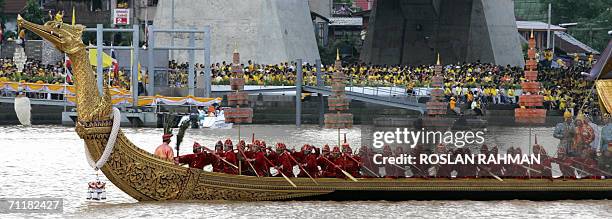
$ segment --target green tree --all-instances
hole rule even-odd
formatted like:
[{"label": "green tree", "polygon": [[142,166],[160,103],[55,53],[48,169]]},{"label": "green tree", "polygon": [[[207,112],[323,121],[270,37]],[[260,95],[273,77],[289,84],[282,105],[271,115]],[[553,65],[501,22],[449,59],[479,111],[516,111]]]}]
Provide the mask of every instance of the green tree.
[{"label": "green tree", "polygon": [[580,23],[575,27],[569,28],[568,32],[582,42],[601,52],[605,49],[610,38],[607,32],[612,30],[612,8],[610,8],[600,14],[596,17],[592,19],[580,19],[576,22]]},{"label": "green tree", "polygon": [[5,4],[5,0],[0,0],[0,26],[3,27],[4,27],[5,21],[4,10]]},{"label": "green tree", "polygon": [[611,6],[612,0],[591,0],[587,1],[565,0],[542,0],[545,5],[551,3],[552,13],[552,23],[557,24],[564,23],[575,22],[581,19],[594,19]]},{"label": "green tree", "polygon": [[540,0],[544,6],[544,10],[543,13],[547,13],[547,5],[551,3],[552,13],[551,21],[553,24],[570,23],[578,22],[578,25],[573,27],[568,27],[568,32],[580,41],[601,52],[607,44],[609,37],[607,33],[612,27],[612,0],[591,0],[587,1],[565,0]]},{"label": "green tree", "polygon": [[[28,0],[24,9],[22,12],[22,16],[24,19],[37,24],[41,24],[44,23],[45,14],[42,10],[40,4],[39,6],[39,1],[35,0]],[[39,39],[41,38],[34,34],[33,33],[27,32],[27,36],[26,34],[27,39]]]},{"label": "green tree", "polygon": [[334,3],[342,3],[353,4],[354,0],[334,0]]}]

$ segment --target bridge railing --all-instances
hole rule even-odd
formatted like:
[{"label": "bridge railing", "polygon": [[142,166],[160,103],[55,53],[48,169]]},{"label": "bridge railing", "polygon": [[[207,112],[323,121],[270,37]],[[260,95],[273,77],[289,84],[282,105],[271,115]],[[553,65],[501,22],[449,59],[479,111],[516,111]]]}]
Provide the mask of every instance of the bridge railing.
[{"label": "bridge railing", "polygon": [[[374,96],[375,97],[382,100],[383,99],[388,101],[401,103],[408,101],[413,102],[417,102],[420,96],[416,95],[411,92],[408,92],[405,86],[391,83],[387,82],[368,82],[366,78],[362,78],[350,76],[347,76],[346,89],[347,92],[350,92],[354,95],[366,95],[370,97]],[[304,85],[313,86],[317,86],[316,81],[313,83],[308,80],[304,80]],[[324,80],[323,86],[327,88],[331,88],[331,84],[328,80]],[[329,77],[332,73],[327,72],[323,72],[324,75]]]}]

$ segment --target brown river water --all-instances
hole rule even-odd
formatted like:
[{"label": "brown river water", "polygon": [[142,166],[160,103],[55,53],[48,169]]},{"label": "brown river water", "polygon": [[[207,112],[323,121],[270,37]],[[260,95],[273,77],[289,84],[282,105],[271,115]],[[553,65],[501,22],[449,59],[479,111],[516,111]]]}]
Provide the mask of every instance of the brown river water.
[{"label": "brown river water", "polygon": [[[102,176],[103,180],[107,181],[107,201],[86,201],[87,182],[95,178],[94,172],[88,165],[85,157],[83,144],[72,127],[48,126],[21,127],[16,126],[0,126],[0,198],[21,198],[48,197],[63,198],[64,202],[63,214],[0,214],[0,218],[44,217],[59,218],[115,218],[120,217],[133,218],[137,217],[148,218],[266,218],[274,217],[287,218],[444,218],[599,218],[612,218],[612,200],[595,200],[538,202],[521,200],[501,201],[412,201],[398,202],[378,201],[356,202],[301,202],[295,201],[273,202],[236,202],[224,201],[202,202],[138,202],[115,187]],[[241,134],[250,140],[252,132],[256,133],[256,139],[264,139],[270,146],[272,142],[283,141],[290,147],[307,143],[318,146],[337,141],[337,132],[321,129],[316,126],[303,126],[299,129],[291,125],[259,125],[241,127]],[[485,135],[486,143],[500,145],[500,151],[505,151],[504,146],[523,146],[523,151],[527,151],[529,128],[490,127]],[[181,149],[181,154],[189,153],[194,140],[210,148],[218,140],[232,136],[236,137],[238,132],[236,127],[231,130],[189,130],[185,137],[184,143]],[[136,128],[123,128],[130,140],[143,149],[152,152],[161,141],[162,129]],[[552,137],[552,127],[539,127],[532,130],[533,134],[538,134],[538,142],[546,147],[547,151],[553,151],[559,141]],[[351,145],[359,145],[361,132],[359,126],[353,129],[344,131]]]}]

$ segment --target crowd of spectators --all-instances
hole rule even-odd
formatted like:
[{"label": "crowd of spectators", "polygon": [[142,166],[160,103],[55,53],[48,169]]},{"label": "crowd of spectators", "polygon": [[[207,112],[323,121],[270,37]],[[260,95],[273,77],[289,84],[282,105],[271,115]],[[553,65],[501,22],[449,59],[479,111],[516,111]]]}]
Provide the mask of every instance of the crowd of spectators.
[{"label": "crowd of spectators", "polygon": [[18,72],[18,69],[12,59],[0,58],[0,82],[3,81],[28,82],[33,83],[60,84],[65,82],[66,74],[62,62],[58,62],[54,64],[45,65],[40,62],[41,61],[28,59],[23,68],[23,72]]},{"label": "crowd of spectators", "polygon": [[[495,104],[516,104],[521,93],[521,82],[525,81],[523,69],[519,67],[503,66],[477,62],[475,63],[462,63],[445,65],[443,69],[444,87],[444,93],[448,101],[454,100],[456,105],[474,109],[474,102],[484,105]],[[594,82],[584,80],[583,72],[588,72],[591,64],[581,63],[559,68],[552,68],[539,65],[538,79],[542,84],[541,94],[544,95],[545,107],[550,110],[573,111],[583,108],[588,112],[596,114],[596,97],[591,91]],[[345,66],[342,70],[347,74],[351,86],[388,86],[405,87],[408,93],[417,93],[417,90],[430,87],[431,81],[434,74],[434,65],[404,66],[354,64]],[[27,60],[22,73],[17,72],[17,68],[11,59],[0,59],[0,81],[13,81],[37,83],[60,84],[66,82],[66,73],[62,62],[44,66],[40,61],[32,60]],[[288,62],[272,65],[256,64],[249,60],[246,64],[240,64],[247,85],[262,85],[271,86],[294,85],[296,77],[296,63]],[[175,61],[170,61],[167,73],[168,85],[172,87],[186,87],[189,63],[180,64]],[[231,64],[224,62],[211,65],[213,85],[228,85],[232,70]],[[130,89],[130,78],[121,70],[106,75],[105,82],[109,80],[111,85]],[[304,62],[303,67],[304,83],[312,85],[316,84],[316,66]],[[322,66],[322,72],[333,72],[337,70],[332,65]],[[195,70],[198,74],[203,74],[205,65],[196,63]],[[327,84],[331,84],[331,74],[324,74],[323,81]],[[139,81],[143,81],[143,76],[139,74]],[[144,77],[146,83],[146,72]]]}]

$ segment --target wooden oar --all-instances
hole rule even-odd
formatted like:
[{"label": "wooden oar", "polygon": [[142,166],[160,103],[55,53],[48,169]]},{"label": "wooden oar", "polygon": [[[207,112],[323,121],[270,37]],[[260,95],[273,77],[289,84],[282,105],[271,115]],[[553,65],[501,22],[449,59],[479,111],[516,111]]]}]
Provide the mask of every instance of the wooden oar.
[{"label": "wooden oar", "polygon": [[527,171],[532,171],[537,173],[539,174],[543,173],[541,171],[534,169],[524,165],[518,165],[522,167],[524,167],[522,168],[529,170]]},{"label": "wooden oar", "polygon": [[585,164],[581,162],[574,160],[574,158],[570,158],[570,160],[574,162],[583,166],[589,167],[590,168],[591,170],[592,169],[599,172],[607,175],[608,176],[612,176],[612,173],[607,172],[603,170],[599,169],[595,167],[593,167],[591,168],[590,165]]},{"label": "wooden oar", "polygon": [[[360,162],[355,159],[351,156],[346,156],[352,159],[353,161],[357,163],[366,170],[372,174],[377,177],[381,177],[373,171],[368,168],[364,165],[363,166],[363,162]],[[397,166],[400,168],[402,167]]]},{"label": "wooden oar", "polygon": [[502,179],[498,176],[491,172],[489,168],[481,166],[482,165],[477,165],[478,167],[479,168],[486,171],[492,176],[496,179],[502,182],[503,182],[503,179]]},{"label": "wooden oar", "polygon": [[[428,172],[426,172],[419,168],[415,165],[411,163],[408,163],[408,166],[409,164],[412,168],[413,167],[420,172],[421,172],[426,179],[428,178]],[[406,172],[406,169],[396,164],[391,164],[397,167],[405,170]]]},{"label": "wooden oar", "polygon": [[255,173],[257,177],[260,177],[257,171],[252,164],[248,159],[248,158],[245,154],[243,150],[240,149],[240,147],[238,147],[238,151],[240,152],[243,157],[246,162],[247,160],[247,162],[251,168]]},{"label": "wooden oar", "polygon": [[216,157],[216,158],[221,160],[227,164],[237,169],[240,169],[237,166],[231,163],[218,155],[213,151],[203,146],[201,146],[202,148],[208,152]]},{"label": "wooden oar", "polygon": [[[588,172],[578,168],[571,165],[564,164],[564,163],[557,160],[557,158],[556,158],[552,160],[559,165],[561,165],[572,168],[577,171],[580,172],[584,173],[585,174],[591,175],[592,174]],[[575,162],[572,158],[571,160]]]},{"label": "wooden oar", "polygon": [[284,153],[287,153],[292,160],[297,164],[300,169],[306,173],[306,174],[315,184],[319,185],[317,181],[307,172],[309,171],[306,171],[294,157],[290,154],[285,151]]},{"label": "wooden oar", "polygon": [[276,169],[285,179],[287,181],[294,187],[297,188],[297,187],[283,172],[277,168],[276,167],[268,158],[264,156],[264,157],[268,163],[272,166],[272,168]]},{"label": "wooden oar", "polygon": [[356,182],[358,181],[357,179],[352,176],[352,175],[345,171],[335,164],[328,159],[323,156],[321,156],[322,158],[328,162],[329,162],[330,165],[332,165],[339,170],[346,176],[350,179]]},{"label": "wooden oar", "polygon": [[[350,156],[349,156],[353,161],[357,163],[366,170],[375,176],[380,178],[380,176],[373,171],[368,168],[364,165],[363,164],[363,163],[358,161],[352,157]],[[347,137],[345,132],[344,135],[344,143],[347,143]]]},{"label": "wooden oar", "polygon": [[546,166],[543,167],[552,171],[554,171],[558,173],[561,173],[562,175],[562,172],[554,169],[550,167]]}]

